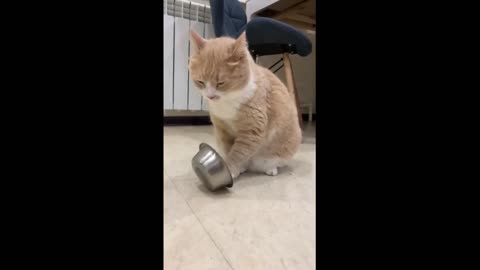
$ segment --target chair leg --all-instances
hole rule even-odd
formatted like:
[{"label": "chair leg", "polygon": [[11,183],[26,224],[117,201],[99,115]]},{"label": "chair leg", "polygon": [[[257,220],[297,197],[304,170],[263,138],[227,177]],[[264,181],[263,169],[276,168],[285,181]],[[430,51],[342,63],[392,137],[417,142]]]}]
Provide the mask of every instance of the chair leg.
[{"label": "chair leg", "polygon": [[303,124],[303,120],[300,108],[298,93],[297,89],[295,86],[293,71],[290,59],[289,58],[289,54],[284,52],[283,57],[284,65],[286,78],[287,82],[287,87],[289,91],[289,92],[293,94],[295,99],[297,110],[300,128],[303,129],[304,125]]},{"label": "chair leg", "polygon": [[309,104],[309,116],[308,120],[310,124],[313,120],[313,111],[312,104]]}]

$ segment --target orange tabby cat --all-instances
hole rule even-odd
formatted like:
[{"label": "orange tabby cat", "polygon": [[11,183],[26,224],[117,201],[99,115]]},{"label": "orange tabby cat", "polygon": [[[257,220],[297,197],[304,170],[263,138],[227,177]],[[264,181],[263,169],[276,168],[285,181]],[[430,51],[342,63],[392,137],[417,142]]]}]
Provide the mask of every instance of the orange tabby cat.
[{"label": "orange tabby cat", "polygon": [[205,40],[195,32],[191,32],[192,45],[195,46],[195,52],[190,59],[190,73],[193,81],[202,94],[208,101],[211,119],[215,130],[215,134],[221,155],[224,157],[232,175],[235,179],[241,173],[247,170],[266,173],[268,175],[277,175],[279,167],[283,166],[294,156],[301,142],[301,131],[298,120],[296,107],[293,93],[289,93],[286,87],[271,71],[256,64],[248,51],[244,32],[237,40],[227,37]]}]

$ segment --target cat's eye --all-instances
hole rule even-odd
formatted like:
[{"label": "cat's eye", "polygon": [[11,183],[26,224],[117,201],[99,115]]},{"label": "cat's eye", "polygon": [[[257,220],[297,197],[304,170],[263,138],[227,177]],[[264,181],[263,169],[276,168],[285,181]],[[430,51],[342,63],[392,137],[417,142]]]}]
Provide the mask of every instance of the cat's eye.
[{"label": "cat's eye", "polygon": [[224,85],[226,83],[224,82],[218,82],[217,85],[217,87],[220,87]]},{"label": "cat's eye", "polygon": [[206,86],[205,85],[203,81],[196,80],[198,81],[195,82],[202,86]]}]

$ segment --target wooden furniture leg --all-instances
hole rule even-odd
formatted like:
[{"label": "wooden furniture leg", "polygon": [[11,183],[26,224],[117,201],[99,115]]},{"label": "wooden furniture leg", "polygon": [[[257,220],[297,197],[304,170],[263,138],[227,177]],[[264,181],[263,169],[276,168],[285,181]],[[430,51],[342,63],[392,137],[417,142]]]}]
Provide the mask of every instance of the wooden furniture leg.
[{"label": "wooden furniture leg", "polygon": [[295,99],[297,110],[300,127],[303,129],[304,125],[300,107],[299,102],[298,92],[296,87],[295,84],[292,66],[289,58],[289,54],[284,52],[283,57],[284,65],[286,78],[287,82],[287,87],[290,93],[293,93]]}]

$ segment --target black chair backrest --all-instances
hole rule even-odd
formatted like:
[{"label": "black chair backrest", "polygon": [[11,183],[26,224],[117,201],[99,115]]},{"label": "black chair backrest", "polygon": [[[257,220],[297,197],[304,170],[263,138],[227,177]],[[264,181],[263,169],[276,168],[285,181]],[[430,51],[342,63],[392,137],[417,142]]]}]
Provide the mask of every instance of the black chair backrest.
[{"label": "black chair backrest", "polygon": [[243,29],[247,23],[247,18],[245,12],[242,7],[238,0],[210,0],[210,4],[213,23],[216,37],[228,36],[236,38],[241,34],[242,27]]}]

